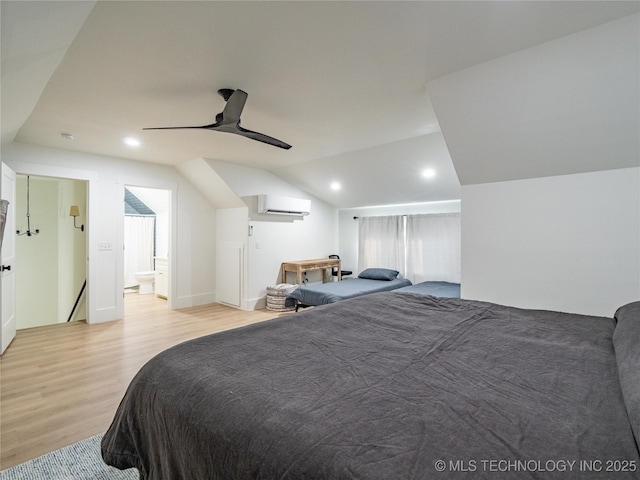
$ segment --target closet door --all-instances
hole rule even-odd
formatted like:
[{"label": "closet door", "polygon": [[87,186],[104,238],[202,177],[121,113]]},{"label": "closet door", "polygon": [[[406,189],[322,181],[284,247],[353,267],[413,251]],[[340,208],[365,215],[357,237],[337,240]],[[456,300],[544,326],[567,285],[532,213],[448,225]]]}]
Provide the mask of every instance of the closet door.
[{"label": "closet door", "polygon": [[217,247],[216,278],[218,302],[237,307],[241,307],[242,289],[243,253],[244,246],[241,244],[226,242],[220,242]]},{"label": "closet door", "polygon": [[1,309],[0,354],[4,353],[10,342],[15,338],[16,332],[15,303],[15,231],[16,227],[15,216],[15,185],[16,179],[15,172],[4,164],[2,164],[2,198],[9,202],[5,220],[4,236],[1,249],[1,270],[0,274],[1,288]]}]

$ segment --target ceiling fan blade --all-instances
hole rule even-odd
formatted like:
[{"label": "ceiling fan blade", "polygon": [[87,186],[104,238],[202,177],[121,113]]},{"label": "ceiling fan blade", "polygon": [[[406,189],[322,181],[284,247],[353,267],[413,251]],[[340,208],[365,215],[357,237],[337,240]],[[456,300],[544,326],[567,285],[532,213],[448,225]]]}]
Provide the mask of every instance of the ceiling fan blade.
[{"label": "ceiling fan blade", "polygon": [[246,129],[240,126],[240,117],[249,94],[239,89],[221,89],[217,91],[224,99],[226,104],[222,112],[216,114],[216,122],[210,125],[198,126],[155,127],[142,128],[145,130],[191,129],[205,129],[235,134],[243,136],[257,141],[284,149],[290,149],[291,145],[270,136]]},{"label": "ceiling fan blade", "polygon": [[222,113],[222,118],[221,123],[228,124],[236,123],[240,120],[240,116],[244,108],[248,95],[247,93],[237,88],[228,99]]},{"label": "ceiling fan blade", "polygon": [[202,126],[188,126],[166,127],[150,127],[144,128],[141,130],[153,130],[174,129],[214,129],[219,124],[214,124]]},{"label": "ceiling fan blade", "polygon": [[275,138],[260,133],[245,129],[239,125],[237,125],[237,129],[235,133],[246,137],[255,140],[287,150],[292,146],[284,142]]}]

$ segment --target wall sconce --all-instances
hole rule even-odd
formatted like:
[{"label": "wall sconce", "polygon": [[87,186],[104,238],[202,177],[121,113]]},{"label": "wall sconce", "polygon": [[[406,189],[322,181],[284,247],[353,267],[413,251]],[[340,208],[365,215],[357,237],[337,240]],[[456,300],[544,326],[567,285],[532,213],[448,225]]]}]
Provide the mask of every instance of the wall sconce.
[{"label": "wall sconce", "polygon": [[74,205],[73,204],[70,208],[70,213],[68,214],[74,218],[74,227],[81,230],[82,231],[84,231],[84,225],[78,226],[76,224],[76,217],[80,215],[79,208],[78,206]]}]

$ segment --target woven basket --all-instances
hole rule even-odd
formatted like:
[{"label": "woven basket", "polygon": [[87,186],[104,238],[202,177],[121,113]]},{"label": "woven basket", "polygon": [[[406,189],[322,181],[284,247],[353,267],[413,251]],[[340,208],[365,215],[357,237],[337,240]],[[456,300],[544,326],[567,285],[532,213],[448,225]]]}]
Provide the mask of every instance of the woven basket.
[{"label": "woven basket", "polygon": [[286,297],[299,286],[297,285],[283,283],[273,286],[267,287],[267,309],[274,311],[289,311],[294,310],[295,306],[287,307],[285,305]]}]

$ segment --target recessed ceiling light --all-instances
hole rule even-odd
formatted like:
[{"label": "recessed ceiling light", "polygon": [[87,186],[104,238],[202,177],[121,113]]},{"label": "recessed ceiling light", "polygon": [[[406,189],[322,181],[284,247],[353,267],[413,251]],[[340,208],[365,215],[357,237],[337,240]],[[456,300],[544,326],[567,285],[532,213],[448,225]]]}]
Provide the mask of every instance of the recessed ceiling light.
[{"label": "recessed ceiling light", "polygon": [[142,144],[141,143],[138,139],[131,137],[125,137],[123,140],[123,142],[127,145],[131,147],[138,147]]},{"label": "recessed ceiling light", "polygon": [[336,182],[332,182],[330,185],[330,188],[335,191],[342,189],[340,183]]},{"label": "recessed ceiling light", "polygon": [[429,168],[424,170],[423,169],[422,175],[426,178],[432,178],[436,176],[436,172],[435,169]]},{"label": "recessed ceiling light", "polygon": [[61,137],[64,139],[69,140],[73,140],[74,138],[74,136],[72,134],[63,132],[64,133],[60,133]]}]

